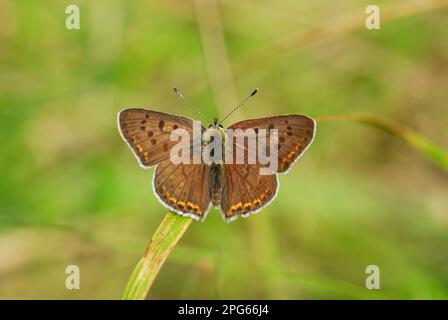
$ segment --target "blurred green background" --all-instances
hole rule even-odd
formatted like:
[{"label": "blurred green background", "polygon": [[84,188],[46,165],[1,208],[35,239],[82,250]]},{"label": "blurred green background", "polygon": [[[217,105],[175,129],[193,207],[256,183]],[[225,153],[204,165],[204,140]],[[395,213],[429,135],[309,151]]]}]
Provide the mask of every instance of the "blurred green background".
[{"label": "blurred green background", "polygon": [[[385,117],[410,126],[444,149],[448,149],[448,40],[448,1],[376,1],[381,9],[381,30],[368,30],[364,27],[365,9],[371,1],[348,0],[340,1],[238,1],[234,0],[162,1],[87,0],[65,1],[1,0],[0,5],[0,299],[109,299],[120,298],[131,273],[166,211],[151,193],[152,170],[143,171],[117,132],[116,113],[126,107],[143,107],[198,119],[197,114],[174,95],[171,88],[176,85],[209,116],[222,115],[258,86],[260,93],[229,122],[256,117],[292,113],[320,116],[361,112]],[[280,176],[280,191],[275,202],[259,214],[226,225],[218,211],[212,210],[204,223],[193,223],[163,267],[148,298],[235,299],[313,299],[317,298],[360,299],[448,299],[448,175],[405,143],[381,131],[350,122],[324,122],[319,124],[314,144],[289,174]],[[76,3],[81,11],[81,29],[68,31],[65,27],[65,7]],[[381,269],[381,290],[365,289],[365,268],[373,263]],[[65,268],[72,263],[81,269],[81,290],[65,289]]]}]

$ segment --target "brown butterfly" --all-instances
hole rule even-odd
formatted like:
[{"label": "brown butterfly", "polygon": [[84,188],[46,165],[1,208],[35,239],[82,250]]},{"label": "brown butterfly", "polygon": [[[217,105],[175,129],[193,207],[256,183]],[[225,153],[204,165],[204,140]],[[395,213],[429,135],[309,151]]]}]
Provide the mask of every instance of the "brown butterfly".
[{"label": "brown butterfly", "polygon": [[[221,210],[226,221],[231,221],[240,216],[245,217],[260,210],[272,202],[278,191],[279,185],[277,173],[286,173],[307,149],[313,140],[316,129],[316,123],[312,118],[302,115],[289,115],[269,117],[241,121],[233,124],[228,128],[245,130],[251,129],[257,132],[261,130],[277,130],[278,166],[276,172],[268,175],[260,174],[261,163],[214,163],[208,164],[203,161],[199,163],[186,163],[174,164],[170,157],[171,150],[177,142],[169,139],[173,130],[182,129],[193,135],[193,120],[188,118],[155,111],[136,108],[122,110],[118,115],[118,127],[121,135],[136,157],[143,168],[156,166],[153,181],[153,190],[159,201],[167,208],[179,214],[199,220],[204,220],[212,204]],[[221,123],[258,91],[256,90],[221,121],[215,120],[207,129],[202,126],[200,131],[203,138],[216,131],[223,132]],[[232,148],[242,148],[249,155],[246,141],[242,146],[232,140]],[[202,115],[176,88],[176,93]],[[207,143],[202,139],[199,148],[204,148]],[[192,142],[191,149],[195,147]]]}]

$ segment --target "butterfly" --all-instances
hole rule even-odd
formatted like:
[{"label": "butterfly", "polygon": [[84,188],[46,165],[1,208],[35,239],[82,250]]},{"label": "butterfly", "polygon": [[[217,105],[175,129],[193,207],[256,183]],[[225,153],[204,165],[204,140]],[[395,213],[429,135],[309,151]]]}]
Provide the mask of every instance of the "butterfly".
[{"label": "butterfly", "polygon": [[[278,174],[287,172],[291,167],[303,154],[312,143],[316,130],[316,122],[312,118],[302,115],[285,115],[246,120],[232,124],[229,129],[253,130],[257,132],[261,130],[277,130],[276,145],[278,157],[278,166],[276,171],[271,174],[260,174],[261,163],[204,163],[174,163],[170,158],[171,151],[177,142],[172,140],[170,136],[174,130],[182,129],[193,135],[193,120],[185,117],[139,108],[129,108],[118,113],[118,128],[121,135],[143,168],[155,167],[152,183],[154,193],[160,203],[173,212],[199,220],[204,220],[212,205],[221,210],[225,221],[230,222],[241,216],[246,217],[261,210],[273,201],[277,194],[279,187]],[[201,125],[200,133],[202,137],[208,136],[213,131],[223,132],[222,122],[258,91],[256,90],[219,122],[216,118],[207,129]],[[232,141],[233,149],[242,148],[248,155],[247,143],[242,144]],[[176,89],[176,93],[204,117],[197,108]],[[203,138],[200,147],[204,148]]]}]

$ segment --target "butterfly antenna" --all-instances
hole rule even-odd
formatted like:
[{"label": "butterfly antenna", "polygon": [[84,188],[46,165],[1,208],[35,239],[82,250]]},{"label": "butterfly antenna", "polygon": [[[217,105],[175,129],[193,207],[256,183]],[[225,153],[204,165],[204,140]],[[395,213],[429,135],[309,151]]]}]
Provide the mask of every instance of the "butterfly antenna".
[{"label": "butterfly antenna", "polygon": [[185,102],[191,107],[204,119],[210,124],[212,123],[204,114],[185,97],[178,89],[174,87],[173,89],[176,94],[177,95]]},{"label": "butterfly antenna", "polygon": [[251,93],[251,94],[245,98],[244,99],[240,104],[227,114],[219,123],[221,123],[225,120],[236,111],[242,107],[246,102],[258,92],[258,88]]}]

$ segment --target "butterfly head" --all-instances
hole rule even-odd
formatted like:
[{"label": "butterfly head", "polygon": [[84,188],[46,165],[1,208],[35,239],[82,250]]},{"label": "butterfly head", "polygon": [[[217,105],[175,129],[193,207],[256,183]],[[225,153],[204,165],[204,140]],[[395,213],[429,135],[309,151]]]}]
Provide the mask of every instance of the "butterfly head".
[{"label": "butterfly head", "polygon": [[218,118],[215,117],[214,120],[204,132],[202,138],[204,144],[207,144],[214,140],[216,137],[220,137],[223,142],[225,137],[225,132],[223,126],[219,123]]},{"label": "butterfly head", "polygon": [[218,118],[216,117],[215,117],[212,124],[210,124],[208,128],[219,128],[223,129],[223,127],[219,122]]}]

